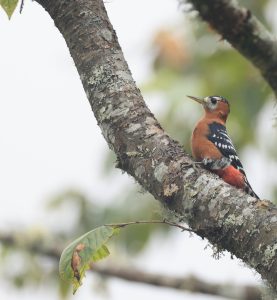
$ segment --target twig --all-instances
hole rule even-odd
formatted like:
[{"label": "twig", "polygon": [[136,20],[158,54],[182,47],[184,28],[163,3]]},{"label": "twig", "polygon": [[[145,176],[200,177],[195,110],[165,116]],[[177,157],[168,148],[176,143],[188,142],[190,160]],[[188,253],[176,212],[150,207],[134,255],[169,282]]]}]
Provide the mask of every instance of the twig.
[{"label": "twig", "polygon": [[122,228],[130,225],[147,224],[165,224],[170,226],[179,228],[183,231],[187,231],[189,232],[196,233],[195,231],[191,229],[176,223],[165,220],[150,220],[148,221],[145,220],[141,221],[134,221],[122,223],[110,224],[105,224],[105,226],[112,226],[118,228]]},{"label": "twig", "polygon": [[24,5],[24,0],[21,0],[20,9],[20,15],[22,13]]}]

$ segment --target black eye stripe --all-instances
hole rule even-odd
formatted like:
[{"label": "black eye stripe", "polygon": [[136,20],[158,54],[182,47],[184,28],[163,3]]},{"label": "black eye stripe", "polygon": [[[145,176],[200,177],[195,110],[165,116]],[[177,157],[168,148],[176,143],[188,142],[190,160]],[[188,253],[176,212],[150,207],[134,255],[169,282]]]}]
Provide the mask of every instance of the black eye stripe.
[{"label": "black eye stripe", "polygon": [[211,99],[211,103],[214,104],[218,103],[217,102],[217,99],[212,97]]},{"label": "black eye stripe", "polygon": [[211,100],[214,99],[217,101],[221,101],[226,103],[229,104],[229,103],[226,98],[225,98],[221,96],[220,96],[212,95],[214,96],[210,96],[211,101],[214,105],[214,102]]}]

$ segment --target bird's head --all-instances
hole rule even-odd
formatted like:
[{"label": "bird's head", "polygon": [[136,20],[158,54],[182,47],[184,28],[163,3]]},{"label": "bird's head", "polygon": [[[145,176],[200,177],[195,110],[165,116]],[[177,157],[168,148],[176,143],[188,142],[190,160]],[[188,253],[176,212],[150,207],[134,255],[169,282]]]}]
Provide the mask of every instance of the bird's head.
[{"label": "bird's head", "polygon": [[186,96],[192,99],[201,104],[202,104],[207,116],[213,118],[218,118],[225,122],[230,112],[230,106],[228,102],[224,97],[218,96],[208,96],[204,98],[202,98],[191,96]]}]

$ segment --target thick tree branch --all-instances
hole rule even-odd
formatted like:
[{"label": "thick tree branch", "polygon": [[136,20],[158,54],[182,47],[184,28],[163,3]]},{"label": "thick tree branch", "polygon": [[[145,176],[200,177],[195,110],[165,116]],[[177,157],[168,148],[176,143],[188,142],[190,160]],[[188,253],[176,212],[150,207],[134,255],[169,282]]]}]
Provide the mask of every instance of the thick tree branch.
[{"label": "thick tree branch", "polygon": [[[133,282],[146,284],[161,287],[169,288],[197,293],[219,296],[231,299],[246,300],[261,300],[261,292],[259,288],[255,286],[247,285],[243,286],[227,284],[214,284],[206,282],[194,276],[180,277],[175,277],[156,274],[141,271],[132,267],[131,270],[123,267],[119,267],[97,264],[93,264],[91,270],[95,273],[102,276],[113,277]],[[46,241],[36,241],[30,242],[30,240],[21,237],[25,235],[20,233],[20,239],[17,238],[18,234],[10,233],[8,234],[0,233],[0,243],[7,246],[26,250],[30,253],[50,257],[55,260],[59,259],[62,248],[59,250],[57,246],[53,247]]]},{"label": "thick tree branch", "polygon": [[[237,1],[223,0],[188,0],[199,13],[203,20],[207,22],[225,39],[235,48],[258,68],[267,82],[268,82],[275,94],[277,97],[277,40],[251,12],[251,11],[238,5]],[[187,2],[187,0],[180,0],[183,2]]]},{"label": "thick tree branch", "polygon": [[106,13],[102,0],[37,0],[49,13],[65,39],[78,71],[91,106],[102,132],[110,147],[116,153],[118,160],[118,166],[130,174],[147,190],[176,216],[182,221],[186,222],[202,237],[206,238],[220,249],[228,250],[256,270],[277,290],[277,208],[269,203],[263,203],[228,185],[214,175],[202,169],[194,167],[193,162],[180,145],[169,137],[163,130],[145,104],[141,95],[133,80],[119,45],[114,31]]}]

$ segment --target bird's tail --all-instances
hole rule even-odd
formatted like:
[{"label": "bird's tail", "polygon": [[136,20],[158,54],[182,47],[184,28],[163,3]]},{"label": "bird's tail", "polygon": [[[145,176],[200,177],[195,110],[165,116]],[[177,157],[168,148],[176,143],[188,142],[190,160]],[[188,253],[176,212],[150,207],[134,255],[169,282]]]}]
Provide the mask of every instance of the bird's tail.
[{"label": "bird's tail", "polygon": [[253,197],[257,198],[255,199],[260,199],[257,195],[253,190],[246,177],[245,179],[245,189],[244,187],[245,192]]}]

